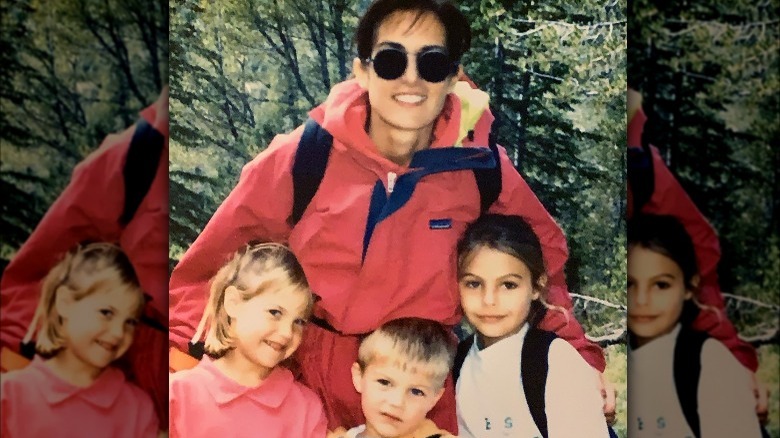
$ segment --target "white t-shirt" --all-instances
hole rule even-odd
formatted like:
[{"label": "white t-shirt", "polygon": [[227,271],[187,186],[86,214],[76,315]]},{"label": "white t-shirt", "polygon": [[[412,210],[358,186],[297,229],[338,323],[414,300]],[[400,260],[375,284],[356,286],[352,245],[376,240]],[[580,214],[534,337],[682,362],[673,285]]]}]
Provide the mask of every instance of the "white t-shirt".
[{"label": "white t-shirt", "polygon": [[[535,438],[542,437],[532,418],[521,382],[520,365],[522,345],[529,328],[526,323],[520,332],[482,350],[478,349],[476,340],[469,351],[461,369],[456,388],[457,412],[460,437],[484,438],[497,437]],[[569,343],[562,339],[555,339],[550,346],[548,361],[549,368],[545,393],[545,406],[549,438],[590,437],[608,437],[607,425],[603,413],[603,402],[598,387],[598,374]]]},{"label": "white t-shirt", "polygon": [[[679,323],[672,331],[651,341],[640,348],[629,351],[628,364],[629,391],[628,396],[628,431],[631,438],[656,437],[685,438],[694,436],[684,416],[676,391],[673,372],[674,350],[680,328]],[[755,399],[752,393],[750,374],[721,342],[711,338],[702,345],[700,379],[698,387],[698,406],[701,436],[705,438],[734,437],[761,437],[761,431],[755,411]]]}]

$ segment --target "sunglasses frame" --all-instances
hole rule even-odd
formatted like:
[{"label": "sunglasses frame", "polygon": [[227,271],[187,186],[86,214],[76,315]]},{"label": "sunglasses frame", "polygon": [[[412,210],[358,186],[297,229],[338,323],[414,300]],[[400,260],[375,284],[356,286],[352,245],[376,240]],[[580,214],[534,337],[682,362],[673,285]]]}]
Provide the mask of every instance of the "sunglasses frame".
[{"label": "sunglasses frame", "polygon": [[[451,60],[447,50],[436,47],[424,48],[414,54],[415,58],[415,64],[418,76],[425,81],[431,83],[440,83],[444,81],[450,76],[455,74],[460,64],[459,61]],[[371,63],[376,74],[381,78],[387,80],[395,80],[403,76],[409,67],[409,58],[410,54],[403,46],[392,46],[384,47],[377,51],[374,55],[363,60],[366,63]],[[422,57],[430,53],[439,53],[446,56],[451,64],[450,71],[441,80],[435,81],[425,77],[420,68],[421,63],[420,61]],[[403,69],[398,77],[385,77],[377,70],[375,60],[378,55],[387,51],[400,53],[404,56],[405,64]]]}]

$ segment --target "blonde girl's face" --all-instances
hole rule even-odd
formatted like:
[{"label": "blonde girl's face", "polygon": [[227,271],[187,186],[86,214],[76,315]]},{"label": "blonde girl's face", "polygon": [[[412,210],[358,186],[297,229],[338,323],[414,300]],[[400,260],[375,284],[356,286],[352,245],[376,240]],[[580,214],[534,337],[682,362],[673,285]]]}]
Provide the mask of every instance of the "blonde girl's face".
[{"label": "blonde girl's face", "polygon": [[685,300],[691,298],[692,294],[686,289],[682,270],[672,259],[652,250],[636,245],[629,247],[627,260],[628,276],[627,292],[628,296],[628,328],[636,338],[639,346],[670,332],[675,327],[679,320]]},{"label": "blonde girl's face", "polygon": [[482,345],[486,347],[518,332],[528,317],[532,301],[539,298],[539,292],[533,288],[531,271],[521,260],[503,252],[485,247],[480,247],[473,252],[466,266],[462,267],[459,282],[461,301],[464,314],[477,331]]},{"label": "blonde girl's face", "polygon": [[140,291],[119,286],[96,291],[80,299],[76,300],[71,289],[63,288],[58,294],[56,306],[58,313],[62,319],[62,334],[65,339],[64,353],[92,370],[101,370],[126,353],[132,343],[134,333],[139,322],[138,318],[143,299]]},{"label": "blonde girl's face", "polygon": [[265,291],[246,301],[241,301],[238,290],[231,285],[226,293],[226,309],[232,320],[231,329],[236,352],[250,363],[269,372],[282,361],[290,357],[300,345],[304,328],[307,322],[305,315],[309,300],[308,291],[289,288]]}]

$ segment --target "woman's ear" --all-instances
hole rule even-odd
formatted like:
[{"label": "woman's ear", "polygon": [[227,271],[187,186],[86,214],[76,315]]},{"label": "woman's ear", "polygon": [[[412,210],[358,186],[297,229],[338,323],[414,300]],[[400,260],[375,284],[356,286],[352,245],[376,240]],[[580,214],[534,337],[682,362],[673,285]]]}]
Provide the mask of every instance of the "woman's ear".
[{"label": "woman's ear", "polygon": [[356,56],[353,60],[353,64],[352,71],[359,84],[361,88],[366,89],[368,88],[368,65]]},{"label": "woman's ear", "polygon": [[459,79],[463,74],[463,67],[459,63],[458,67],[457,72],[452,75],[448,80],[447,89],[447,93],[449,93],[453,92],[454,88],[454,86],[461,80]]},{"label": "woman's ear", "polygon": [[237,315],[239,306],[242,301],[241,297],[240,292],[235,286],[232,285],[227,287],[225,291],[224,302],[225,311],[230,318],[235,319]]}]

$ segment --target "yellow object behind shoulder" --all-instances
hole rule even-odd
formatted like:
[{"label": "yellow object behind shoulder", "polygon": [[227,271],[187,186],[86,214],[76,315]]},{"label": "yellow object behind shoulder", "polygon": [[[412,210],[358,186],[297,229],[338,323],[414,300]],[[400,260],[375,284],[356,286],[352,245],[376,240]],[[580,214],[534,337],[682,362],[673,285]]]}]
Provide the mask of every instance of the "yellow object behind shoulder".
[{"label": "yellow object behind shoulder", "polygon": [[461,81],[455,84],[453,91],[459,98],[461,102],[461,121],[458,139],[456,146],[462,146],[463,139],[467,137],[469,131],[473,130],[482,115],[489,105],[489,95],[485,92],[478,89],[473,89],[466,81]]},{"label": "yellow object behind shoulder", "polygon": [[4,346],[0,352],[0,369],[4,372],[12,371],[21,369],[27,366],[31,361],[25,357]]}]

